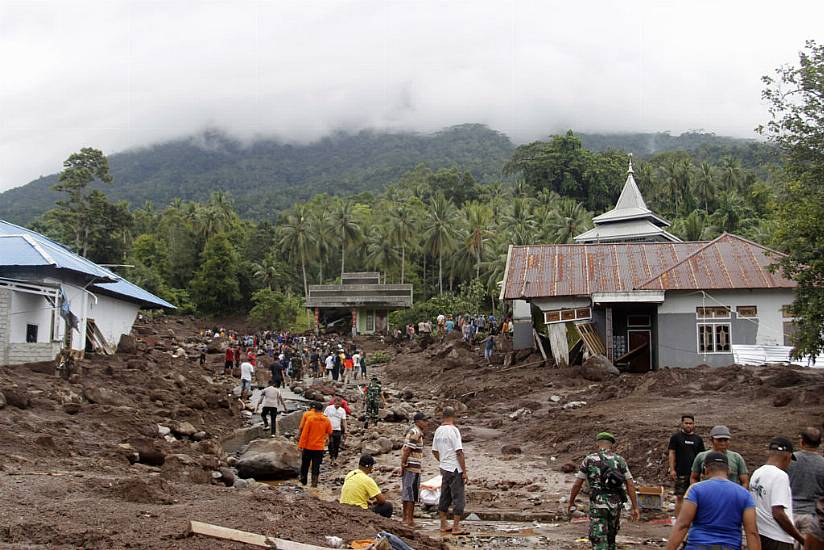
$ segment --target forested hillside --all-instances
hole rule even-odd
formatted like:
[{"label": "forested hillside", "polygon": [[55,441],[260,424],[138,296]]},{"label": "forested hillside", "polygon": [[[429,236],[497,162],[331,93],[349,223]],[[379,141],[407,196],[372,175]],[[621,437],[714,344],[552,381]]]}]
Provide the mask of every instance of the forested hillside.
[{"label": "forested hillside", "polygon": [[[149,201],[159,208],[166,207],[174,198],[205,202],[214,190],[230,192],[240,216],[251,219],[275,219],[277,212],[321,192],[336,195],[379,192],[403,174],[422,164],[433,170],[453,168],[483,183],[503,180],[502,169],[515,148],[507,136],[479,124],[467,124],[449,128],[431,135],[363,131],[356,134],[339,133],[310,144],[296,146],[265,138],[245,145],[218,131],[211,131],[192,137],[111,155],[109,161],[115,184],[95,186],[114,200],[126,200],[131,208],[143,207]],[[617,149],[643,156],[657,152],[681,149],[692,152],[695,160],[716,163],[725,155],[733,155],[746,168],[759,168],[774,157],[774,149],[761,143],[698,133],[687,133],[680,136],[658,134],[578,134],[585,147],[594,151]],[[50,188],[58,181],[56,173],[0,194],[0,218],[26,225],[54,206],[59,194]]]}]

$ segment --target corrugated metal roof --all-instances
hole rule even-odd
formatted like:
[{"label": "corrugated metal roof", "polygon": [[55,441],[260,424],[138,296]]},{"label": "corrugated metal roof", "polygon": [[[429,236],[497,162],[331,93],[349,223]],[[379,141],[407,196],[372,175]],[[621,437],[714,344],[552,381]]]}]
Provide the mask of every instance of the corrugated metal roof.
[{"label": "corrugated metal roof", "polygon": [[661,273],[641,284],[638,289],[661,290],[683,290],[757,288],[796,288],[796,283],[784,276],[781,270],[770,271],[770,266],[783,256],[780,252],[774,251],[741,237],[725,233]]},{"label": "corrugated metal roof", "polygon": [[599,225],[583,233],[578,235],[574,238],[577,243],[588,242],[598,242],[621,241],[625,242],[630,239],[638,239],[652,237],[658,237],[658,240],[665,240],[671,242],[682,242],[679,238],[671,234],[662,228],[645,219],[639,220],[628,220],[607,224]]},{"label": "corrugated metal roof", "polygon": [[177,307],[142,288],[124,279],[120,278],[117,282],[111,283],[101,283],[92,285],[92,289],[96,288],[144,303],[172,309]]},{"label": "corrugated metal roof", "polygon": [[724,235],[709,243],[698,242],[664,243],[612,243],[557,245],[512,246],[502,296],[507,299],[589,295],[595,292],[618,292],[634,290],[646,290],[748,288],[793,288],[795,283],[783,277],[780,272],[770,273],[768,267],[776,258],[770,250],[734,235]]},{"label": "corrugated metal roof", "polygon": [[0,220],[0,267],[50,267],[82,274],[90,277],[97,282],[92,285],[118,295],[150,305],[173,308],[173,305],[124,279],[115,273],[69,250],[61,245],[34,231]]}]

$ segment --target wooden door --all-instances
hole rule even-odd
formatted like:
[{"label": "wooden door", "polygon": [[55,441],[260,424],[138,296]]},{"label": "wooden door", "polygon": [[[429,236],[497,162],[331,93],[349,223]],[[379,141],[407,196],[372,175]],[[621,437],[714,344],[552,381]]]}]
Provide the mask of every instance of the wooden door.
[{"label": "wooden door", "polygon": [[641,330],[627,330],[628,346],[627,344],[628,351],[627,355],[633,354],[629,360],[629,368],[630,372],[648,372],[651,368],[651,331],[647,329]]}]

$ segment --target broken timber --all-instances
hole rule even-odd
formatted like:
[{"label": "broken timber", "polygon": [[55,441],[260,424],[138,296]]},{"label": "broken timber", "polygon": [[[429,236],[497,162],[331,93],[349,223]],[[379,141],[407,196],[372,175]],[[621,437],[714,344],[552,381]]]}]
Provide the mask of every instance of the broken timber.
[{"label": "broken timber", "polygon": [[270,549],[279,550],[332,550],[331,548],[295,542],[238,530],[196,521],[190,521],[190,532],[194,534],[198,534],[220,539],[233,541]]}]

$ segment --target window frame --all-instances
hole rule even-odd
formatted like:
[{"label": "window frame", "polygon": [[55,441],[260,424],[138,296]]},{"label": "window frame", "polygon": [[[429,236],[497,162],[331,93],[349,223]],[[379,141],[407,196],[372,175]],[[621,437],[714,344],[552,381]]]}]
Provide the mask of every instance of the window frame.
[{"label": "window frame", "polygon": [[544,312],[544,324],[564,323],[568,322],[592,320],[592,309],[590,305],[585,307],[558,309]]},{"label": "window frame", "polygon": [[[732,354],[732,349],[731,349],[733,337],[732,328],[732,323],[729,321],[723,321],[721,322],[700,322],[696,323],[696,347],[698,355],[727,355]],[[716,331],[718,326],[726,326],[728,335],[728,350],[724,351],[718,351],[716,342],[717,338],[717,333]],[[701,326],[707,327],[711,327],[712,333],[711,344],[712,342],[712,351],[702,351],[701,348],[702,341],[701,336]]]},{"label": "window frame", "polygon": [[[695,314],[697,320],[702,321],[707,321],[711,322],[715,320],[728,320],[732,318],[731,314],[732,308],[728,306],[700,306],[696,308]],[[715,311],[723,309],[726,315],[722,316],[706,316],[701,314],[702,310],[711,310]]]},{"label": "window frame", "polygon": [[[758,307],[755,305],[742,305],[740,306],[736,306],[736,317],[740,319],[758,319]],[[741,313],[741,309],[746,309],[751,308],[755,310],[754,315],[746,315]]]}]

